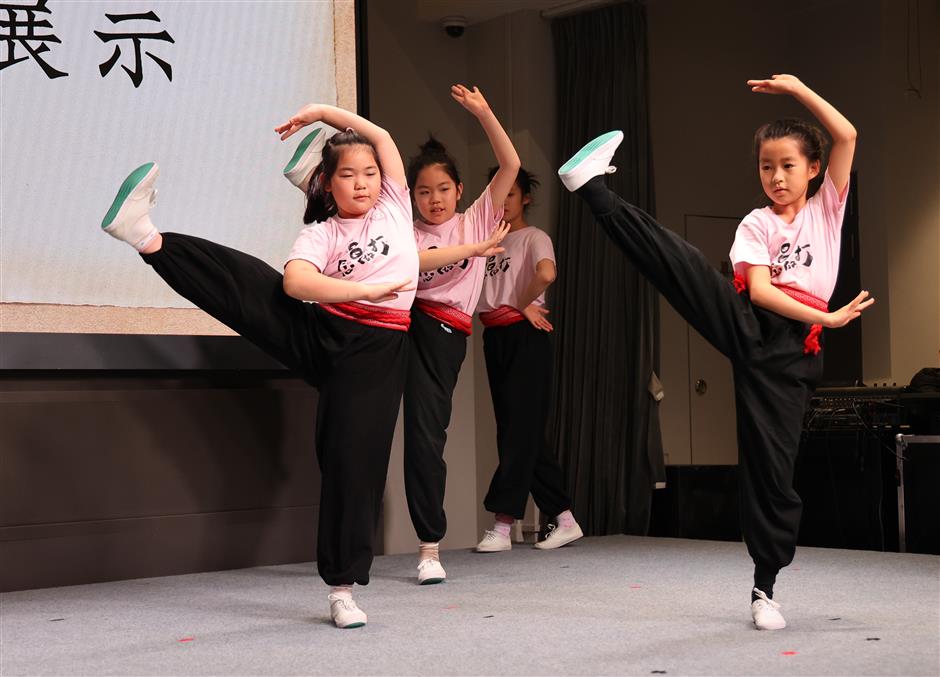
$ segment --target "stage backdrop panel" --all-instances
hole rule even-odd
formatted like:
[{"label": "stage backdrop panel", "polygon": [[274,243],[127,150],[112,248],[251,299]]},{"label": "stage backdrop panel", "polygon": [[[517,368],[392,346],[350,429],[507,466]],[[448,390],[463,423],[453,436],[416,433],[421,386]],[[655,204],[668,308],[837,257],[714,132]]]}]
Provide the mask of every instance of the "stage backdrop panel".
[{"label": "stage backdrop panel", "polygon": [[[194,234],[249,252],[279,269],[302,223],[303,195],[280,174],[302,134],[282,143],[272,129],[308,101],[331,103],[355,110],[354,18],[352,0],[212,2],[110,1],[16,3],[34,10],[1,10],[3,20],[33,23],[33,35],[54,36],[60,41],[9,40],[0,59],[24,58],[0,70],[0,131],[3,141],[0,159],[0,228],[0,297],[4,331],[164,333],[175,316],[174,333],[217,332],[199,311],[160,311],[191,308],[125,245],[99,232],[101,221],[126,174],[146,161],[159,162],[158,199],[151,217],[161,230]],[[4,36],[27,31],[22,27],[0,29]],[[152,309],[138,315],[126,309]]]}]

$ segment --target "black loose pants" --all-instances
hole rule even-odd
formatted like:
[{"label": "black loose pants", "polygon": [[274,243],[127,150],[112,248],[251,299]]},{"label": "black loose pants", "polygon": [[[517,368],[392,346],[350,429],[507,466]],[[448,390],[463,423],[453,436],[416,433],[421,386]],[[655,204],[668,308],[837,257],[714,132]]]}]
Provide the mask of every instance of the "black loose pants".
[{"label": "black loose pants", "polygon": [[553,517],[570,508],[570,499],[565,491],[563,472],[551,451],[546,436],[546,428],[550,407],[552,376],[552,344],[550,334],[535,328],[525,320],[505,326],[485,328],[483,335],[485,359],[497,427],[497,445],[499,464],[492,478],[483,506],[490,512],[507,514],[517,519],[523,518],[527,499],[530,492],[540,511]]},{"label": "black loose pants", "polygon": [[447,467],[443,457],[452,410],[452,399],[467,346],[467,335],[414,307],[409,335],[411,342],[404,398],[404,473],[406,496],[410,515],[418,538],[423,542],[438,542],[444,537],[447,525],[444,504]]},{"label": "black loose pants", "polygon": [[316,420],[316,448],[321,477],[317,554],[318,571],[327,585],[367,584],[387,473],[391,445],[404,385],[409,343],[406,332],[367,326],[335,316],[316,305],[295,300],[283,293],[283,275],[259,259],[200,238],[164,232],[162,249],[141,256],[175,291],[258,346],[320,390]]},{"label": "black loose pants", "polygon": [[822,374],[822,355],[804,355],[803,344],[810,327],[752,304],[746,294],[738,294],[732,283],[711,266],[701,252],[636,207],[625,202],[606,187],[601,176],[594,178],[577,191],[590,207],[597,220],[620,249],[689,324],[731,361],[734,375],[740,478],[740,508],[743,537],[756,568],[775,572],[793,561],[803,503],[793,488],[794,469],[805,411],[812,393]]}]

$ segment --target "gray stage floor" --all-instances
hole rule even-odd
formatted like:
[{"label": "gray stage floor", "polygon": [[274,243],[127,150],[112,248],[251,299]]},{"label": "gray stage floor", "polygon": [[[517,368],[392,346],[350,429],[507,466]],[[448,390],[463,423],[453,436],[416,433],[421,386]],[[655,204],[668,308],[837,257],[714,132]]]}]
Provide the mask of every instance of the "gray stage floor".
[{"label": "gray stage floor", "polygon": [[419,587],[413,581],[414,556],[387,556],[376,559],[371,585],[356,592],[371,621],[363,630],[336,630],[329,621],[325,588],[311,563],[13,593],[0,595],[0,675],[103,675],[487,674],[848,675],[938,675],[940,671],[940,557],[801,548],[793,565],[782,573],[775,590],[790,627],[778,632],[756,632],[748,614],[750,566],[743,544],[614,536],[586,539],[558,551],[542,552],[521,545],[509,553],[447,552],[443,558],[451,579],[443,585]]}]

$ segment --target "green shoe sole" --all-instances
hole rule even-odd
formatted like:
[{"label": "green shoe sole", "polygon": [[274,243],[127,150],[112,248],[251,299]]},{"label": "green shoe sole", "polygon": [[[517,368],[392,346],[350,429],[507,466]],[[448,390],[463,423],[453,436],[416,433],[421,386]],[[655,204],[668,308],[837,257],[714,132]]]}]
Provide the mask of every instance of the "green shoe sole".
[{"label": "green shoe sole", "polygon": [[135,169],[123,182],[110,208],[102,221],[101,228],[105,229],[110,226],[116,217],[122,205],[130,194],[149,174],[153,168],[155,163],[149,162]]},{"label": "green shoe sole", "polygon": [[585,145],[558,170],[558,174],[564,174],[573,170],[586,158],[598,148],[610,140],[618,136],[621,132],[616,130],[604,134],[592,140]]},{"label": "green shoe sole", "polygon": [[293,170],[304,154],[309,146],[323,130],[322,126],[315,129],[304,138],[298,146],[293,156],[282,172],[286,174]]}]

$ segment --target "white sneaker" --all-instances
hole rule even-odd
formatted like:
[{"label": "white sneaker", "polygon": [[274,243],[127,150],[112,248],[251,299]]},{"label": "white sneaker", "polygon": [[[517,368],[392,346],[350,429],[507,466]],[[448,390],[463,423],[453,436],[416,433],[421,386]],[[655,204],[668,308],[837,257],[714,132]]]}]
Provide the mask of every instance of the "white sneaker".
[{"label": "white sneaker", "polygon": [[149,219],[150,208],[155,204],[156,191],[154,185],[160,169],[156,163],[150,162],[135,169],[123,182],[119,190],[101,224],[101,228],[110,235],[131,245],[138,251],[142,249],[157,235],[157,231]]},{"label": "white sneaker", "polygon": [[333,594],[329,594],[328,598],[330,605],[331,616],[334,623],[338,628],[347,629],[361,627],[367,624],[367,615],[361,609],[360,610],[353,599]]},{"label": "white sneaker", "polygon": [[323,125],[315,125],[312,131],[300,142],[291,159],[283,171],[285,177],[294,185],[306,194],[310,179],[313,172],[322,159],[322,151],[329,137]]},{"label": "white sneaker", "polygon": [[440,583],[446,579],[446,573],[439,560],[428,558],[418,563],[418,581],[419,585],[424,585]]},{"label": "white sneaker", "polygon": [[558,174],[568,191],[574,192],[593,177],[616,172],[616,167],[609,165],[615,151],[624,138],[623,132],[616,130],[604,134],[589,142],[576,153],[558,170]]},{"label": "white sneaker", "polygon": [[583,537],[583,531],[576,522],[572,527],[563,527],[550,525],[550,530],[545,539],[535,544],[535,548],[545,550],[559,548]]},{"label": "white sneaker", "polygon": [[778,630],[786,627],[786,622],[779,610],[781,605],[773,600],[768,598],[764,592],[754,587],[754,593],[759,597],[751,605],[753,621],[758,630]]},{"label": "white sneaker", "polygon": [[486,530],[482,539],[476,547],[476,552],[498,552],[511,550],[512,544],[509,536],[505,536],[493,530]]}]

